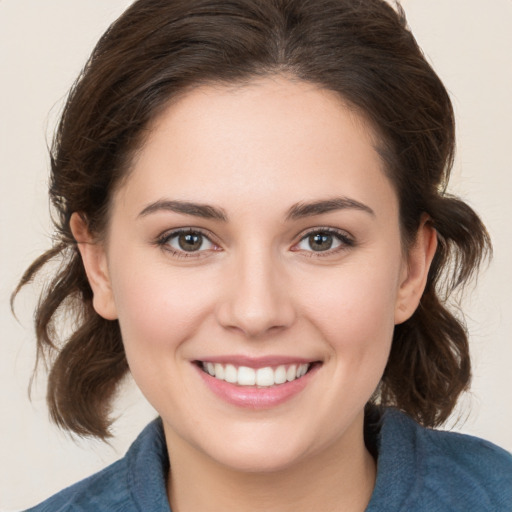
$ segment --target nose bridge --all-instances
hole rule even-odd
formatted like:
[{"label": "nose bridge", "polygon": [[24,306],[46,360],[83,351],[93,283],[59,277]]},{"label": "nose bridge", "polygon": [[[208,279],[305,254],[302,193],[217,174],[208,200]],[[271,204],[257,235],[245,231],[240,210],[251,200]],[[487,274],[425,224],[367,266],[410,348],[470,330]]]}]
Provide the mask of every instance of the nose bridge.
[{"label": "nose bridge", "polygon": [[247,336],[256,337],[263,335],[271,330],[282,329],[289,326],[293,321],[295,317],[293,302],[286,284],[286,274],[279,257],[270,247],[252,246],[241,250],[233,259],[230,271],[234,273],[229,281],[230,286],[225,298],[219,309],[219,320],[223,326],[240,330]]}]

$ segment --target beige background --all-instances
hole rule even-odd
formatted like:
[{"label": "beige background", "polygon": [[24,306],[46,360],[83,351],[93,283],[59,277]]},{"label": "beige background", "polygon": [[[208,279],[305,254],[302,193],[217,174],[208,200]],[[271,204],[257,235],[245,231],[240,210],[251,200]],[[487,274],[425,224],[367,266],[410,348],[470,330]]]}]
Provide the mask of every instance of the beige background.
[{"label": "beige background", "polygon": [[[33,504],[118,458],[154,413],[130,383],[119,404],[118,413],[122,416],[116,425],[116,437],[111,446],[89,441],[73,442],[48,423],[44,399],[44,378],[36,382],[32,403],[27,398],[27,386],[34,360],[34,342],[31,323],[31,312],[35,302],[35,288],[24,291],[18,300],[19,324],[10,315],[8,297],[25,267],[48,246],[51,234],[45,188],[48,165],[46,141],[61,107],[61,101],[97,39],[108,25],[131,2],[124,0],[0,0],[0,242],[0,412],[0,511],[17,510]],[[452,191],[461,195],[482,215],[494,239],[495,259],[465,303],[474,359],[474,381],[471,395],[463,399],[460,411],[466,422],[456,424],[455,429],[484,437],[512,451],[512,243],[511,239],[512,195],[512,0],[404,0],[403,4],[416,37],[451,93],[457,113],[459,150],[453,177]]]}]

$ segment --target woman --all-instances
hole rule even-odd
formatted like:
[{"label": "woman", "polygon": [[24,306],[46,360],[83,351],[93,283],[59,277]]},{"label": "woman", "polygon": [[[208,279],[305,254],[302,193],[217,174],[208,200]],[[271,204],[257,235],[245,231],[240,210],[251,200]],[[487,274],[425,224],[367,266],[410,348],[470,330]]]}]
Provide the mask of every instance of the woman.
[{"label": "woman", "polygon": [[64,264],[46,291],[36,315],[39,353],[53,350],[53,321],[63,308],[76,314],[76,328],[57,356],[49,376],[48,402],[55,423],[79,435],[109,436],[109,403],[127,370],[161,416],[144,431],[123,460],[33,509],[39,510],[249,510],[508,510],[512,499],[512,460],[503,450],[477,439],[427,430],[445,421],[471,377],[465,329],[443,304],[439,289],[453,290],[467,281],[490,246],[485,226],[466,204],[443,193],[454,152],[453,112],[448,95],[405,27],[404,15],[380,1],[167,1],[136,1],[104,35],[69,98],[54,143],[50,194],[56,210],[59,242],[32,265],[20,284],[28,282],[49,260],[62,256]]}]

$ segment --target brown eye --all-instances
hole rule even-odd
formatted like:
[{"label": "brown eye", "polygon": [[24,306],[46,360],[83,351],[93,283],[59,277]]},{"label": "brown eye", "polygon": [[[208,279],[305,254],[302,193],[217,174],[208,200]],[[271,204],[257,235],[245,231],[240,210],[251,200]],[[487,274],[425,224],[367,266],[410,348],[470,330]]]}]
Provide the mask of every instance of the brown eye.
[{"label": "brown eye", "polygon": [[215,249],[215,244],[205,235],[198,231],[186,230],[179,230],[166,235],[162,238],[159,244],[167,248],[176,254],[193,253],[200,253],[213,250]]},{"label": "brown eye", "polygon": [[325,251],[331,249],[333,245],[334,240],[333,234],[327,233],[317,232],[319,233],[314,233],[308,236],[308,243],[311,250],[316,251]]},{"label": "brown eye", "polygon": [[191,252],[196,251],[200,249],[203,243],[203,236],[198,233],[183,233],[178,236],[177,241],[180,249],[184,251]]},{"label": "brown eye", "polygon": [[305,234],[298,244],[294,246],[293,250],[298,250],[312,254],[315,253],[334,253],[341,249],[353,247],[354,243],[353,239],[348,235],[345,232],[327,228],[325,229],[319,229]]}]

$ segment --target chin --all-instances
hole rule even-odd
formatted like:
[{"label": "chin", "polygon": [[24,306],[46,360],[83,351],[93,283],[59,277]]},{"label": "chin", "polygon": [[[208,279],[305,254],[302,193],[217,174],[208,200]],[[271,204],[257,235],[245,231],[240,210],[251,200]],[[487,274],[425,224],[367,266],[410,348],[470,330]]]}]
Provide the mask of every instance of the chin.
[{"label": "chin", "polygon": [[233,471],[248,473],[272,473],[299,467],[305,462],[321,454],[328,447],[334,448],[337,443],[337,437],[334,432],[326,430],[315,424],[307,428],[296,421],[286,424],[272,421],[268,419],[251,425],[231,423],[230,427],[221,430],[223,436],[215,436],[203,437],[200,444],[195,444],[197,448],[205,454],[213,461]]},{"label": "chin", "polygon": [[219,463],[233,471],[242,473],[263,474],[273,473],[286,470],[299,464],[306,456],[303,450],[281,447],[277,449],[273,446],[262,446],[256,443],[251,445],[237,447],[231,444],[230,447],[221,453],[215,454],[214,458]]}]

